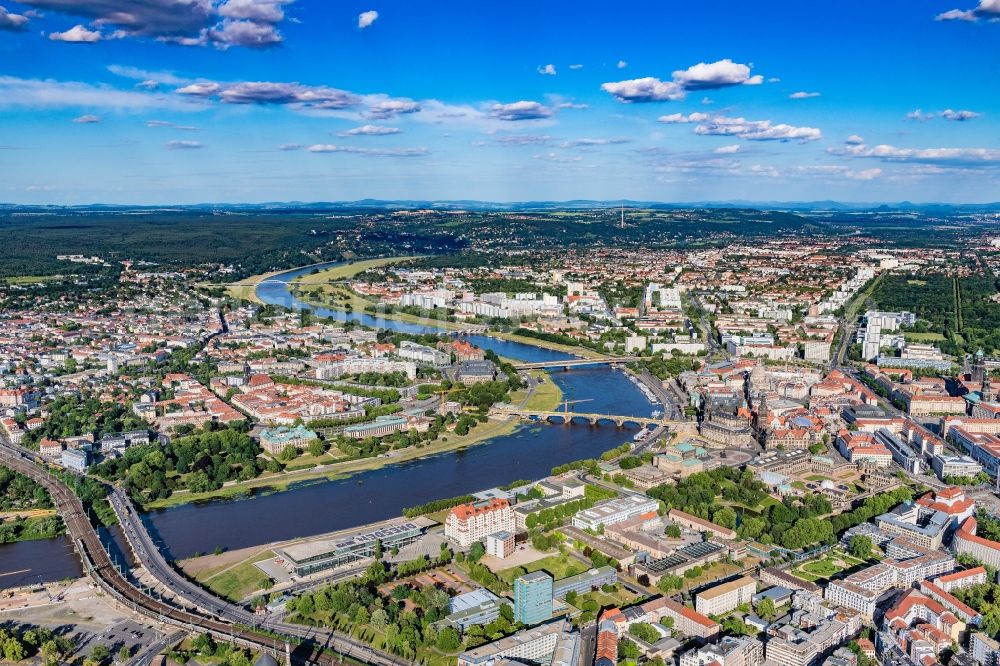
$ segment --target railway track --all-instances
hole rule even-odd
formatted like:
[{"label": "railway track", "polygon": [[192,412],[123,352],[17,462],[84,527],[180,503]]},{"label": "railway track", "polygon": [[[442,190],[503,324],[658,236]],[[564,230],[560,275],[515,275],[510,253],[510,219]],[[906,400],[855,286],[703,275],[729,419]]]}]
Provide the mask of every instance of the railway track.
[{"label": "railway track", "polygon": [[[83,562],[85,572],[98,586],[122,605],[148,617],[193,632],[208,632],[219,638],[259,651],[266,651],[286,662],[329,665],[345,663],[343,658],[308,644],[292,645],[291,639],[279,634],[272,635],[250,630],[208,615],[181,609],[149,596],[132,585],[114,565],[89,519],[81,501],[62,481],[35,463],[31,453],[0,443],[0,462],[36,481],[48,491],[61,516]],[[362,655],[349,655],[353,660],[371,663],[383,663],[378,659],[364,659]]]}]

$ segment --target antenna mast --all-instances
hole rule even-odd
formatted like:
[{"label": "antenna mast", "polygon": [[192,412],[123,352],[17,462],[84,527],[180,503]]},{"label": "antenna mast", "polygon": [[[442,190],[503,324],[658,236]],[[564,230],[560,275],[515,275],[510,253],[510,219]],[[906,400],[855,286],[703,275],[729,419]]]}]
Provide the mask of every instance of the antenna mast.
[{"label": "antenna mast", "polygon": [[620,229],[624,229],[625,224],[624,223],[624,205],[622,202],[621,209],[621,220]]}]

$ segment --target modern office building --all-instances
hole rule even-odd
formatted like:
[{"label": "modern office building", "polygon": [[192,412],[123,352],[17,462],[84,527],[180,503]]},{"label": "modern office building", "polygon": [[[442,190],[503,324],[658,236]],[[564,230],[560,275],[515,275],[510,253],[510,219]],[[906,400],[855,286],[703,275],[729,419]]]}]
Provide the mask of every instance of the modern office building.
[{"label": "modern office building", "polygon": [[580,511],[573,518],[573,526],[582,529],[589,529],[596,530],[600,527],[615,524],[646,513],[655,513],[659,507],[659,500],[637,495],[629,495],[621,498],[609,500],[599,503],[591,508]]},{"label": "modern office building", "polygon": [[542,571],[532,572],[514,579],[514,610],[515,620],[526,625],[537,625],[550,619],[552,614],[553,600],[553,580],[550,575]]},{"label": "modern office building", "polygon": [[717,585],[698,593],[696,599],[696,611],[704,615],[719,615],[728,612],[745,603],[750,604],[756,591],[756,582],[748,576],[743,576],[734,580]]},{"label": "modern office building", "polygon": [[497,641],[479,646],[461,653],[458,657],[457,666],[496,666],[513,663],[553,666],[578,666],[580,646],[579,635],[568,622],[554,622],[521,631]]},{"label": "modern office building", "polygon": [[553,585],[553,598],[562,599],[571,591],[582,594],[606,585],[613,585],[617,580],[617,572],[612,566],[605,566],[598,568],[593,568],[583,573],[556,580]]},{"label": "modern office building", "polygon": [[301,577],[320,571],[330,569],[373,556],[378,542],[387,550],[396,547],[402,547],[416,541],[429,524],[436,524],[425,518],[416,518],[412,520],[397,519],[372,530],[358,530],[341,534],[333,538],[324,538],[302,542],[275,550],[278,557],[283,560],[289,571],[296,576]]}]

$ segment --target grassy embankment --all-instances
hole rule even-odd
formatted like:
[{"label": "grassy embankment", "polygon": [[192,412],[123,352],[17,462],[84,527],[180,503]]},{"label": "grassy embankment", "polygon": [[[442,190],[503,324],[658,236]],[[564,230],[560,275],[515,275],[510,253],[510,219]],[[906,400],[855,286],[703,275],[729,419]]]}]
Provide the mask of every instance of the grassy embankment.
[{"label": "grassy embankment", "polygon": [[247,596],[268,586],[268,577],[254,564],[274,557],[275,553],[269,549],[257,553],[232,565],[225,565],[201,571],[194,577],[197,582],[219,596],[238,603]]}]

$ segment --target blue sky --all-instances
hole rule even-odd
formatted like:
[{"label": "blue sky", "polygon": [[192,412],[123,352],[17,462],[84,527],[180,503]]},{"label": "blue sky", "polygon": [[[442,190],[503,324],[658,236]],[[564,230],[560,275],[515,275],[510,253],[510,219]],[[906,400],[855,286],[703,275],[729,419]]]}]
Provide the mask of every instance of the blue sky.
[{"label": "blue sky", "polygon": [[0,0],[0,201],[20,203],[169,203],[401,199],[561,200],[579,198],[691,201],[702,200],[995,201],[1000,195],[1000,0],[914,0],[825,3],[533,2],[480,3],[439,1],[191,0],[103,0]]}]

